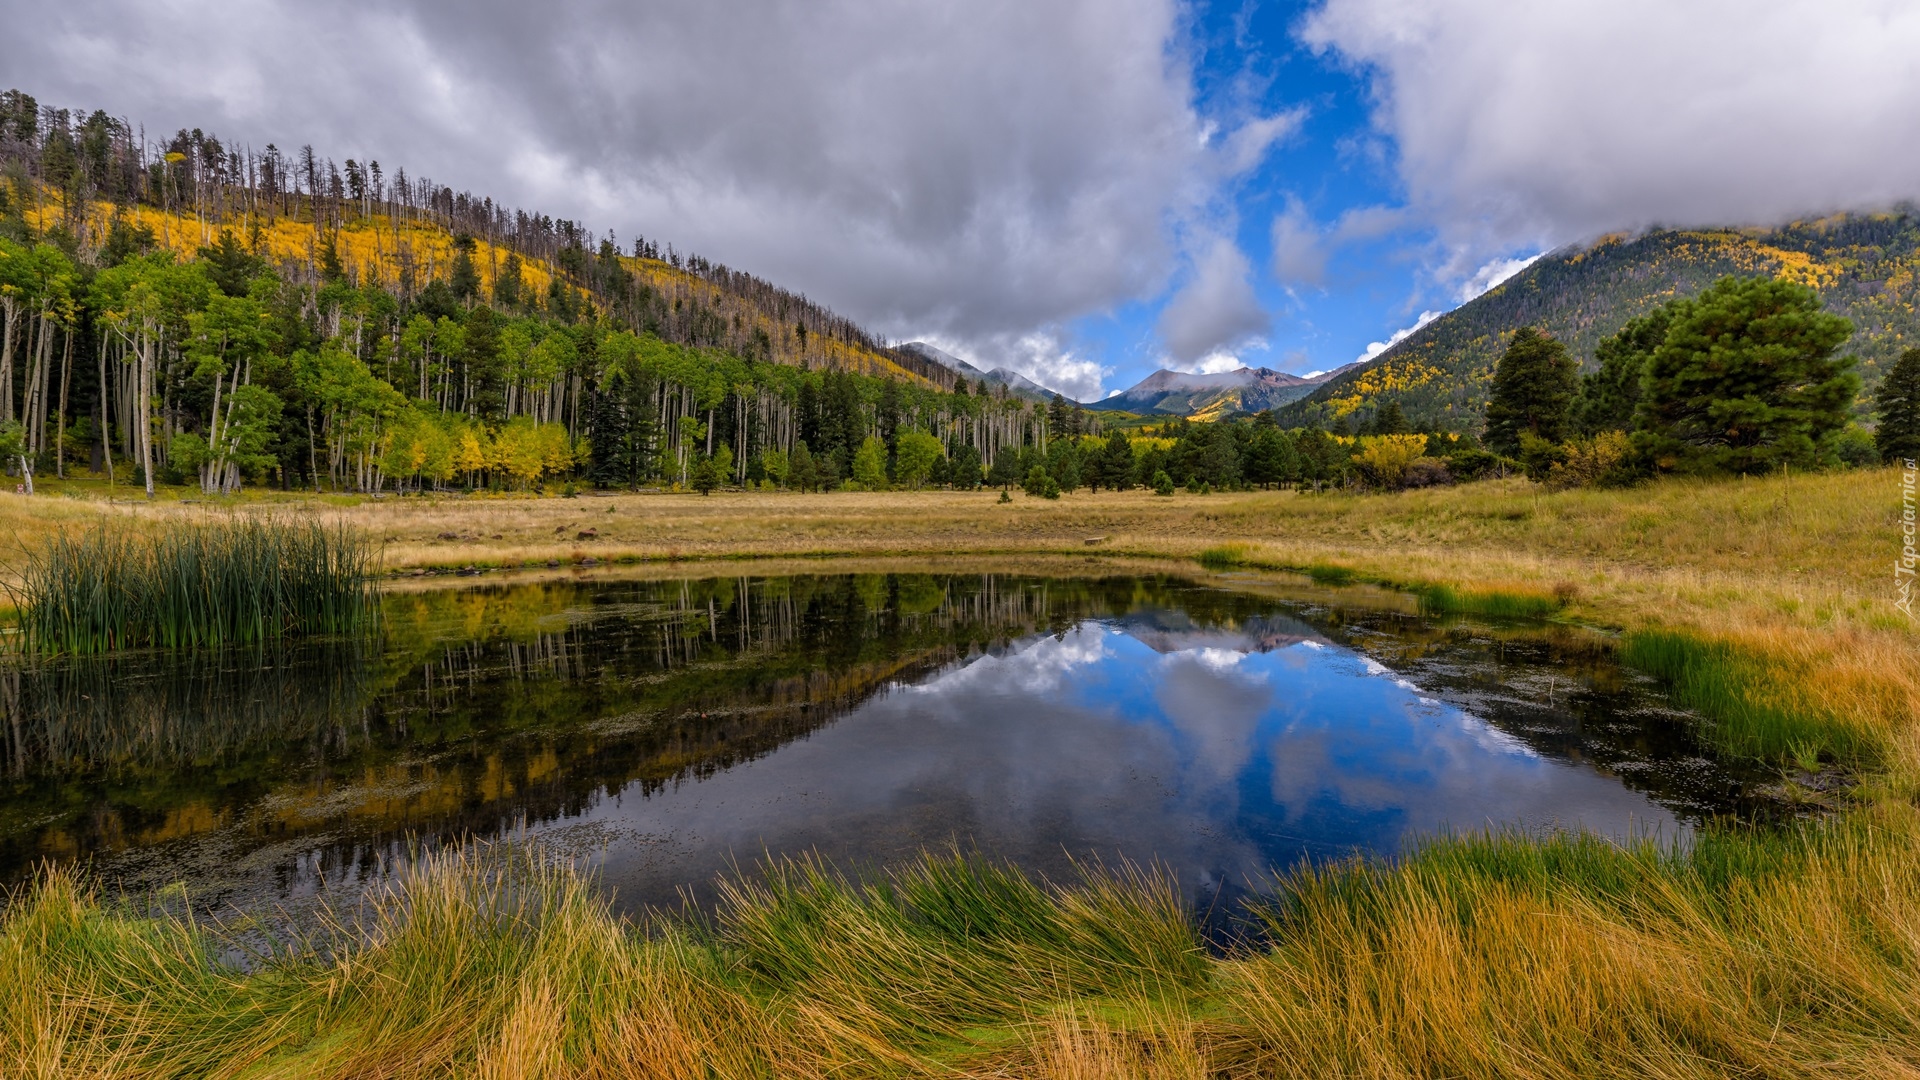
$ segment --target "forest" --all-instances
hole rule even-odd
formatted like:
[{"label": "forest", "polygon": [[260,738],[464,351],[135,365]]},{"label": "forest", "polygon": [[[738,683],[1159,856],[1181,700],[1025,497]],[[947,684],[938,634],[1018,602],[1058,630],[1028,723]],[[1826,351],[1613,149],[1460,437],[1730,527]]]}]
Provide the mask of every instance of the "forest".
[{"label": "forest", "polygon": [[624,485],[760,481],[799,458],[802,484],[823,487],[850,477],[860,446],[876,437],[893,461],[901,434],[919,433],[986,467],[1019,446],[1045,447],[1063,411],[989,392],[910,352],[892,349],[826,309],[753,277],[639,237],[624,254],[610,234],[595,240],[581,224],[509,209],[379,164],[229,146],[195,129],[152,143],[120,119],[45,107],[12,90],[0,96],[0,441],[28,488],[37,469],[63,474],[75,463],[153,492],[155,483],[196,483],[207,493],[236,491],[242,483],[366,492],[457,486],[525,487],[550,481]]}]

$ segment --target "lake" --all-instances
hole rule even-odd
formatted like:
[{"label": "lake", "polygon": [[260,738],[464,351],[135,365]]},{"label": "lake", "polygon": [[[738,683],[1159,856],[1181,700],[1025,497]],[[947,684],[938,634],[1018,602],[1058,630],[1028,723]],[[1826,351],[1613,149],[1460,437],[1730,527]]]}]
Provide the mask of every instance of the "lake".
[{"label": "lake", "polygon": [[1158,864],[1202,906],[1264,886],[1275,869],[1359,853],[1390,856],[1446,830],[1583,828],[1614,837],[1653,834],[1681,844],[1703,821],[1771,812],[1755,791],[1766,778],[1714,759],[1651,683],[1617,667],[1593,632],[1420,616],[1397,594],[1233,576],[1089,569],[1080,578],[973,572],[651,580],[585,576],[389,592],[378,643],[321,642],[272,653],[48,663],[0,674],[0,881],[21,881],[43,860],[84,861],[109,888],[142,891],[183,882],[197,906],[252,909],[358,890],[424,849],[475,839],[530,840],[596,868],[621,910],[708,898],[713,877],[770,855],[819,854],[848,869],[881,867],[929,848],[975,850],[1059,879],[1088,862]]}]

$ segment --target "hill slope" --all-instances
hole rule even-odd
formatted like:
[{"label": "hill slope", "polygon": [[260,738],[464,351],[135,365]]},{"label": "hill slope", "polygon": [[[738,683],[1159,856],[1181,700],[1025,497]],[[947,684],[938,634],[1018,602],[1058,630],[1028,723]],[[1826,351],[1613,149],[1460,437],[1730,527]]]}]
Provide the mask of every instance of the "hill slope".
[{"label": "hill slope", "polygon": [[1898,351],[1920,341],[1920,218],[1904,213],[1845,215],[1771,229],[1660,230],[1632,237],[1616,236],[1550,253],[1500,286],[1422,328],[1375,359],[1346,371],[1281,412],[1286,423],[1328,423],[1357,412],[1363,416],[1388,399],[1397,399],[1413,422],[1458,430],[1478,430],[1495,362],[1512,332],[1521,325],[1538,326],[1566,343],[1585,370],[1592,370],[1595,345],[1630,320],[1671,299],[1696,295],[1721,276],[1768,274],[1801,282],[1817,289],[1828,309],[1851,319],[1857,329],[1846,349],[1860,358],[1860,374],[1870,388]]},{"label": "hill slope", "polygon": [[304,146],[296,153],[231,145],[197,128],[161,141],[148,139],[125,119],[40,106],[31,96],[16,90],[0,93],[0,167],[15,183],[0,185],[0,230],[10,218],[32,235],[62,235],[91,263],[112,240],[116,226],[138,249],[159,248],[187,257],[230,229],[249,251],[294,280],[317,280],[330,252],[353,283],[383,285],[405,302],[453,267],[457,243],[470,241],[479,297],[509,309],[554,312],[592,308],[674,344],[715,348],[744,358],[894,378],[946,390],[955,384],[951,372],[917,354],[892,348],[845,317],[763,279],[637,236],[625,251],[580,223],[512,208],[375,161],[334,163]]}]

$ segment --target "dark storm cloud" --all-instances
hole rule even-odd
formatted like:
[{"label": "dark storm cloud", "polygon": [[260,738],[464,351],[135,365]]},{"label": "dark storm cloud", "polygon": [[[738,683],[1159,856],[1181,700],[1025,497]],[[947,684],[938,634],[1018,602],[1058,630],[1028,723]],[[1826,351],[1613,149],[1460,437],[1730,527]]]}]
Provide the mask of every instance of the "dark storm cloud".
[{"label": "dark storm cloud", "polygon": [[[260,145],[311,142],[323,155],[370,157],[533,209],[664,240],[810,293],[885,333],[935,333],[988,348],[1169,287],[1179,225],[1207,215],[1223,175],[1250,167],[1293,123],[1288,117],[1257,118],[1220,137],[1194,113],[1174,0],[994,0],[965,4],[671,0],[560,3],[223,4],[197,0],[161,5],[79,0],[16,14],[17,39],[47,43],[14,59],[9,79],[55,103],[98,106],[154,127],[201,126]],[[1202,318],[1181,324],[1183,352],[1210,334]],[[1240,333],[1251,317],[1227,304],[1222,334]]]}]

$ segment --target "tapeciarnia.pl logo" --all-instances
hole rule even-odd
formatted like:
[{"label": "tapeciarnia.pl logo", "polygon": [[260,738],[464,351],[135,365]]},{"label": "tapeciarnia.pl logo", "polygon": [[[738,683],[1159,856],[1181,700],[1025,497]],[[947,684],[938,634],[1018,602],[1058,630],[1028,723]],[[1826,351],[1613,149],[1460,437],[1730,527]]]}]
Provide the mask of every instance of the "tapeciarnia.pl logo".
[{"label": "tapeciarnia.pl logo", "polygon": [[1911,619],[1916,618],[1913,590],[1917,568],[1920,568],[1920,553],[1916,549],[1916,477],[1920,475],[1915,459],[1907,459],[1903,462],[1902,485],[1902,508],[1901,523],[1902,545],[1900,559],[1895,563],[1896,606]]}]

